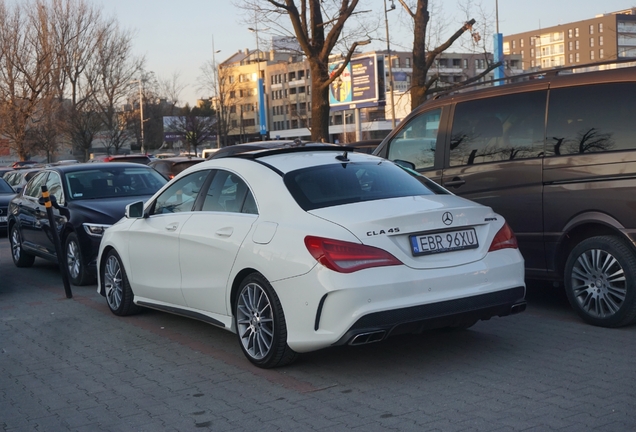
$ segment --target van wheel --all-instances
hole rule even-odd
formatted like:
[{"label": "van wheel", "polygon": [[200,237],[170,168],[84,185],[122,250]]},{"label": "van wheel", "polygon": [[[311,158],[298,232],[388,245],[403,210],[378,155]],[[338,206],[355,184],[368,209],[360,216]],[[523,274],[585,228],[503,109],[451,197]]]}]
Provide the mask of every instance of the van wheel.
[{"label": "van wheel", "polygon": [[593,325],[605,327],[620,327],[636,321],[636,259],[635,255],[628,245],[621,239],[615,236],[599,236],[587,239],[578,244],[571,252],[567,260],[564,277],[566,293],[570,304],[584,321]]},{"label": "van wheel", "polygon": [[257,273],[253,273],[245,278],[241,283],[234,313],[236,329],[241,348],[247,358],[255,365],[262,368],[271,368],[283,366],[292,363],[298,355],[287,344],[287,332],[285,319],[281,303],[272,286],[264,277]]}]

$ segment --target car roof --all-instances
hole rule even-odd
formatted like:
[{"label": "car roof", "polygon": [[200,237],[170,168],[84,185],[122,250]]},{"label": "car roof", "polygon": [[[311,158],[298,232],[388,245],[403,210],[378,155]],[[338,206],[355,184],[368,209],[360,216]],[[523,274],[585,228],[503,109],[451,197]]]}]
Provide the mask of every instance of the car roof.
[{"label": "car roof", "polygon": [[52,166],[47,168],[49,170],[53,170],[62,173],[81,171],[97,169],[110,169],[119,167],[122,168],[130,168],[131,166],[135,168],[145,167],[148,169],[153,169],[144,164],[132,164],[128,162],[95,162],[93,163],[84,163]]},{"label": "car roof", "polygon": [[164,163],[181,163],[185,162],[194,161],[196,162],[205,160],[204,158],[196,157],[180,156],[176,156],[174,157],[165,158],[159,159],[154,160],[148,165],[153,166]]}]

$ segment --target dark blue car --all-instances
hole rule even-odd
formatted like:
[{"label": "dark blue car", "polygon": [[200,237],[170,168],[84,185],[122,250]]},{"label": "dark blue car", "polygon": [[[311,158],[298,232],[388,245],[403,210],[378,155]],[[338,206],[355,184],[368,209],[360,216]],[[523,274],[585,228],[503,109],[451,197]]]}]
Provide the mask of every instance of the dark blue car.
[{"label": "dark blue car", "polygon": [[43,185],[47,186],[54,205],[54,215],[71,283],[75,285],[86,285],[94,282],[96,275],[96,260],[100,243],[104,230],[122,218],[127,204],[149,198],[168,181],[149,166],[130,163],[94,163],[56,166],[44,169],[30,180],[21,192],[10,201],[8,211],[8,230],[14,264],[19,267],[30,267],[36,257],[57,261],[54,242],[46,209],[41,199]]}]

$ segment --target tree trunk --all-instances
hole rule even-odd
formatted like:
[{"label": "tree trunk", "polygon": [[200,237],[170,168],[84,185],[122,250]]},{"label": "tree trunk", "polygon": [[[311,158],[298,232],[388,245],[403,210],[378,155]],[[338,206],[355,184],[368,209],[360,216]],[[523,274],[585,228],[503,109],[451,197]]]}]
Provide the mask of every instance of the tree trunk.
[{"label": "tree trunk", "polygon": [[411,91],[411,109],[414,109],[426,100],[427,85],[426,87],[428,68],[426,64],[427,58],[426,39],[427,27],[430,17],[428,10],[428,0],[419,0],[417,4],[417,9],[414,15],[414,27],[413,62],[412,84]]},{"label": "tree trunk", "polygon": [[329,86],[325,84],[329,78],[327,68],[312,64],[311,71],[312,90],[311,101],[311,140],[315,142],[329,142],[329,117],[330,113],[329,94]]}]

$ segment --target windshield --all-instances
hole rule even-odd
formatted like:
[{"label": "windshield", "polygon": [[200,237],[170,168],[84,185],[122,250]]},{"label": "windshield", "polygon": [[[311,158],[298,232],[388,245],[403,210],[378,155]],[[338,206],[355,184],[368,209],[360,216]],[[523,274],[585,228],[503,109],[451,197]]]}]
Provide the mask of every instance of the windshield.
[{"label": "windshield", "polygon": [[296,201],[304,210],[308,210],[357,202],[409,196],[432,195],[436,193],[411,175],[391,162],[382,161],[378,163],[373,162],[332,164],[301,169],[287,173],[284,177],[284,181],[288,189]]},{"label": "windshield", "polygon": [[153,169],[130,164],[130,167],[103,168],[69,172],[65,174],[66,181],[70,199],[75,200],[134,196],[145,195],[152,195],[168,181]]}]

